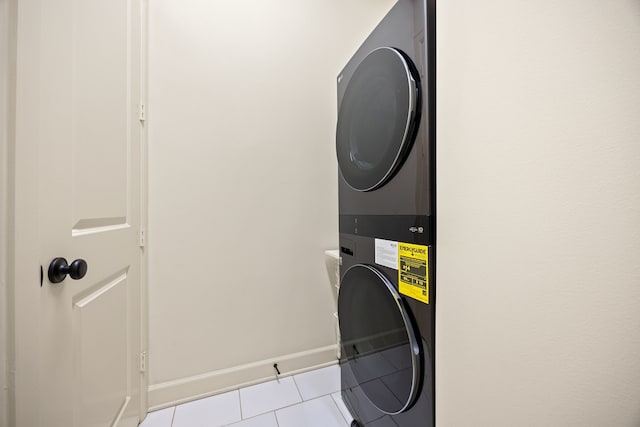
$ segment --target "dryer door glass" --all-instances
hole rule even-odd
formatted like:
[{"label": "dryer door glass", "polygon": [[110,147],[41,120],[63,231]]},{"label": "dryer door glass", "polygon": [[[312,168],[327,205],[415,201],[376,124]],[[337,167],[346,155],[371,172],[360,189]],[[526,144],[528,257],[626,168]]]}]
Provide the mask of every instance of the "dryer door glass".
[{"label": "dryer door glass", "polygon": [[338,302],[338,310],[342,349],[341,363],[349,366],[357,385],[372,403],[379,409],[388,414],[397,414],[410,407],[417,395],[421,373],[421,352],[414,327],[404,302],[392,284],[379,270],[365,264],[356,264],[347,270],[341,281]]},{"label": "dryer door glass", "polygon": [[358,191],[370,191],[383,185],[395,174],[409,152],[417,131],[420,114],[420,104],[419,75],[412,61],[403,53],[397,49],[384,47],[374,50],[360,63],[349,80],[339,108],[336,138],[337,156],[340,170],[347,184]]}]

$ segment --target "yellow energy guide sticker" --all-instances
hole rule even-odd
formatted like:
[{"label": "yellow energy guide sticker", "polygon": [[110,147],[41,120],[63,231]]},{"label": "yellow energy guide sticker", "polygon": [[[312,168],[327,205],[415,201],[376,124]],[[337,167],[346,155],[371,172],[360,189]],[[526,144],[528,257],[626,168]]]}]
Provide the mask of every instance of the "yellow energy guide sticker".
[{"label": "yellow energy guide sticker", "polygon": [[398,242],[398,273],[399,293],[428,304],[429,302],[429,282],[428,259],[429,255],[427,246]]}]

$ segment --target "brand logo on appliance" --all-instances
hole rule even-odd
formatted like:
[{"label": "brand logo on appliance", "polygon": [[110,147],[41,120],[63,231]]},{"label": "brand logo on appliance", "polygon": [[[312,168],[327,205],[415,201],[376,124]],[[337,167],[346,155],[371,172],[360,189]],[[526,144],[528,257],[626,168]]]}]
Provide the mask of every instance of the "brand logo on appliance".
[{"label": "brand logo on appliance", "polygon": [[422,227],[417,227],[413,226],[409,228],[410,233],[411,232],[414,233],[419,232],[417,233],[422,233],[424,232],[424,228]]}]

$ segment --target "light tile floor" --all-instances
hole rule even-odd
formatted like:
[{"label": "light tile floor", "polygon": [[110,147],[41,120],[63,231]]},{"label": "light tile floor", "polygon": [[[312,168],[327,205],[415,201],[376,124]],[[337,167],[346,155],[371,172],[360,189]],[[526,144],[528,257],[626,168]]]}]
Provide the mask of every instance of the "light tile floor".
[{"label": "light tile floor", "polygon": [[352,419],[342,400],[340,393],[340,371],[337,364],[327,367],[247,387],[150,413],[140,427],[300,427],[348,427]]}]

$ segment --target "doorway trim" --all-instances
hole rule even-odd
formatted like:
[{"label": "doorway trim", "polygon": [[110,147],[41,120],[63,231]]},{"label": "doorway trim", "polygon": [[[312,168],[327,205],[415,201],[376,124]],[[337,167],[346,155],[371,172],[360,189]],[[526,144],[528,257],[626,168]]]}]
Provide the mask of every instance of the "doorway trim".
[{"label": "doorway trim", "polygon": [[15,122],[15,93],[17,0],[0,1],[0,27],[3,31],[0,35],[0,62],[2,66],[0,70],[0,237],[0,306],[0,427],[6,427],[15,424],[13,406],[13,381],[11,372],[13,372],[13,309],[14,289],[13,284],[14,206],[14,161],[13,163]]},{"label": "doorway trim", "polygon": [[148,259],[147,233],[148,229],[148,140],[148,33],[148,0],[140,0],[140,84],[140,101],[144,119],[142,122],[140,140],[140,201],[139,218],[141,232],[140,241],[140,319],[140,348],[145,359],[145,369],[141,372],[140,383],[141,390],[140,395],[140,407],[141,421],[144,420],[149,410],[149,300]]}]

